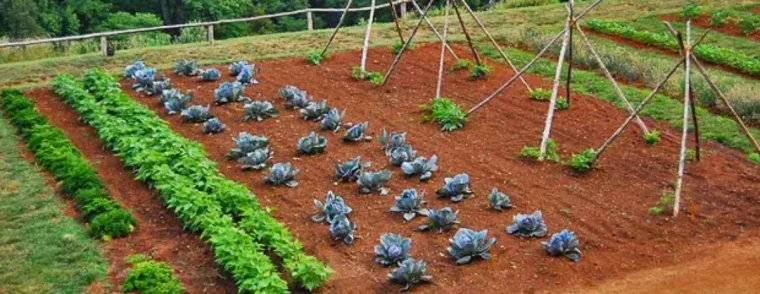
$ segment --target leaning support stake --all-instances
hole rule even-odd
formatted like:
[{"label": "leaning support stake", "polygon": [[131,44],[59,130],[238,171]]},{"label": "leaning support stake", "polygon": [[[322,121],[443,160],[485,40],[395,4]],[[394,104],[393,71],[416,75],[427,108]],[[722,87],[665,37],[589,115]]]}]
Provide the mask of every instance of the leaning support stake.
[{"label": "leaning support stake", "polygon": [[[478,26],[488,38],[494,48],[496,48],[500,55],[507,63],[516,74],[518,71],[517,67],[514,65],[510,59],[502,49],[500,45],[496,42],[494,38],[475,14],[465,0],[460,0],[460,2],[468,13],[471,16]],[[529,85],[524,78],[520,74],[519,79],[529,92],[533,92],[532,88]]]},{"label": "leaning support stake", "polygon": [[395,57],[392,63],[387,70],[382,81],[381,86],[385,85],[389,79],[390,76],[393,72],[398,64],[398,63],[403,55],[403,53],[407,50],[409,45],[415,36],[421,25],[426,18],[427,14],[432,6],[433,1],[431,0],[427,5],[420,18],[420,19],[405,43],[403,45],[399,52]]},{"label": "leaning support stake", "polygon": [[675,190],[675,195],[673,217],[677,217],[680,209],[680,199],[683,183],[683,177],[685,168],[688,138],[689,117],[691,93],[690,75],[691,59],[689,58],[691,54],[691,22],[687,20],[686,29],[686,44],[684,54],[685,62],[684,85],[684,102],[683,125],[678,171]]},{"label": "leaning support stake", "polygon": [[371,36],[371,31],[374,19],[375,9],[376,0],[371,0],[371,5],[369,17],[366,30],[365,35],[363,46],[360,66],[363,73],[366,72],[366,67],[367,57],[369,45],[369,40]]},{"label": "leaning support stake", "polygon": [[[613,88],[620,99],[625,103],[626,107],[630,113],[634,113],[634,108],[624,94],[618,84],[589,40],[583,31],[578,23],[576,23],[576,28],[582,40],[588,49],[599,65],[602,70],[604,74],[613,86]],[[649,135],[649,131],[642,119],[637,115],[635,116],[636,122],[643,131],[645,135]]]},{"label": "leaning support stake", "polygon": [[342,25],[348,12],[353,1],[354,0],[348,0],[347,4],[344,9],[338,23],[337,23],[336,27],[333,31],[330,38],[329,38],[328,42],[323,50],[320,55],[322,58],[326,54],[331,44],[336,36]]},{"label": "leaning support stake", "polygon": [[730,111],[733,115],[735,119],[741,127],[741,128],[748,139],[754,147],[756,152],[760,153],[760,145],[751,133],[749,129],[743,121],[739,115],[730,103],[727,98],[722,92],[714,83],[708,73],[694,55],[691,55],[691,59],[698,70],[705,79],[710,87],[718,94],[718,96],[724,104]]},{"label": "leaning support stake", "polygon": [[438,76],[437,83],[436,94],[435,98],[440,98],[441,96],[443,82],[443,78],[445,59],[445,50],[447,42],[448,29],[449,25],[449,13],[451,4],[450,0],[446,0],[445,4],[444,13],[444,19],[443,36],[441,46],[440,59]]},{"label": "leaning support stake", "polygon": [[552,126],[552,122],[554,114],[561,77],[562,68],[565,57],[566,51],[569,46],[569,37],[571,29],[568,22],[565,27],[565,31],[564,40],[559,55],[555,75],[549,107],[546,119],[540,147],[540,154],[538,160],[543,161],[545,157]]},{"label": "leaning support stake", "polygon": [[391,10],[391,14],[394,20],[395,25],[399,38],[400,42],[402,43],[404,42],[404,38],[402,32],[398,18],[397,12],[395,6],[393,2],[393,0],[388,0],[389,5]]},{"label": "leaning support stake", "polygon": [[533,58],[530,62],[507,81],[494,92],[469,110],[466,115],[469,116],[489,102],[501,93],[508,87],[511,85],[519,78],[543,56],[548,50],[551,47],[558,41],[560,37],[565,36],[566,28],[559,33]]},{"label": "leaning support stake", "polygon": [[471,37],[462,18],[456,3],[453,6],[455,12],[458,20],[461,26],[462,31],[465,36],[474,58],[475,59],[478,66],[482,66],[482,62],[480,57],[471,39]]},{"label": "leaning support stake", "polygon": [[[424,16],[421,17],[434,34],[440,40],[442,40],[442,37],[436,28],[429,19],[424,12],[418,5],[415,0],[411,0],[411,2],[415,9],[416,12]],[[447,50],[454,59],[458,61],[460,59],[459,58],[450,46],[447,43],[446,48]]]},{"label": "leaning support stake", "polygon": [[568,36],[568,57],[567,55],[568,67],[566,81],[566,101],[568,106],[571,105],[571,86],[573,63],[573,37],[575,20],[574,19],[574,0],[570,0],[567,6],[568,10],[568,29],[569,27]]}]

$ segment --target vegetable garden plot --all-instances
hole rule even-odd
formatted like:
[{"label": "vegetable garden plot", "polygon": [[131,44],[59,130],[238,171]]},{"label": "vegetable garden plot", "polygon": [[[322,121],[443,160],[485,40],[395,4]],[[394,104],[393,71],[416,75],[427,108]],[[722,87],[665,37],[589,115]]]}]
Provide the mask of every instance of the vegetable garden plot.
[{"label": "vegetable garden plot", "polygon": [[[559,165],[529,163],[516,157],[522,146],[536,143],[543,124],[545,104],[531,100],[522,86],[514,86],[455,133],[441,133],[437,125],[420,123],[419,104],[426,103],[433,94],[430,86],[435,76],[436,46],[422,46],[413,52],[384,90],[351,79],[347,70],[354,61],[355,52],[334,55],[329,63],[310,68],[299,59],[260,62],[259,85],[246,88],[246,98],[272,101],[280,117],[241,122],[244,110],[240,102],[211,107],[211,113],[227,125],[223,133],[205,136],[200,125],[182,121],[179,116],[169,116],[155,98],[132,95],[166,119],[174,130],[201,143],[227,177],[246,184],[264,205],[274,208],[273,215],[304,243],[305,251],[328,263],[336,272],[324,287],[324,292],[392,292],[399,288],[384,281],[389,270],[374,262],[373,251],[383,233],[393,233],[412,238],[411,256],[425,260],[434,283],[414,288],[422,292],[476,290],[495,292],[538,290],[597,282],[629,271],[673,262],[672,253],[685,258],[703,253],[706,244],[717,237],[740,232],[735,223],[740,220],[751,234],[758,223],[756,203],[760,190],[757,168],[747,164],[740,153],[708,142],[704,161],[690,165],[684,206],[690,207],[694,219],[681,218],[674,221],[646,214],[672,176],[676,131],[662,123],[648,123],[663,131],[661,145],[645,147],[638,130],[629,130],[609,154],[616,161],[604,161],[596,172],[579,178]],[[456,230],[413,232],[427,220],[419,216],[406,223],[401,213],[389,212],[397,196],[408,187],[424,193],[428,208],[438,209],[448,206],[459,212],[460,225],[478,232],[488,229],[487,239],[496,238],[489,260],[474,259],[469,265],[457,266],[446,250]],[[578,95],[571,110],[558,112],[553,136],[564,159],[610,134],[627,113],[603,101]],[[375,137],[372,142],[343,142],[344,132],[319,131],[319,122],[304,121],[299,111],[286,109],[277,89],[291,84],[309,92],[318,101],[327,98],[329,106],[347,110],[344,122],[369,122],[366,135]],[[243,131],[268,137],[274,157],[268,164],[290,162],[301,172],[294,179],[300,184],[294,188],[266,185],[263,179],[269,171],[242,171],[235,161],[228,160],[226,154],[234,145],[232,139]],[[393,132],[408,132],[407,140],[426,159],[436,153],[438,169],[426,183],[417,176],[405,178],[398,167],[391,166],[376,140],[384,127]],[[359,156],[372,163],[371,171],[390,169],[389,196],[360,195],[356,183],[336,183],[333,165]],[[352,246],[332,239],[326,224],[313,222],[311,216],[317,213],[312,200],[323,200],[330,190],[341,196],[352,209],[350,220],[358,225]],[[463,73],[446,74],[447,84],[444,94],[466,107],[475,104],[501,82],[497,79],[469,82]],[[540,243],[565,228],[574,231],[581,244],[584,256],[578,264],[547,256]],[[514,215],[531,213],[541,209],[549,234],[541,239],[521,239],[504,232]],[[212,84],[167,73],[176,89],[194,92],[193,104],[214,104],[214,89],[230,76]],[[469,173],[474,196],[453,204],[449,198],[435,199],[435,191],[443,186],[443,180],[461,173]],[[329,140],[324,152],[311,156],[300,155],[296,148],[298,140],[313,131]],[[490,210],[488,196],[494,186],[511,197],[513,208],[500,212]],[[392,59],[389,49],[373,49],[371,69]],[[529,84],[546,88],[550,82],[528,75]],[[507,76],[512,73],[497,65],[492,77]],[[122,83],[124,92],[131,93],[129,82]],[[507,279],[510,283],[493,283]],[[747,183],[735,188],[736,182]]]}]

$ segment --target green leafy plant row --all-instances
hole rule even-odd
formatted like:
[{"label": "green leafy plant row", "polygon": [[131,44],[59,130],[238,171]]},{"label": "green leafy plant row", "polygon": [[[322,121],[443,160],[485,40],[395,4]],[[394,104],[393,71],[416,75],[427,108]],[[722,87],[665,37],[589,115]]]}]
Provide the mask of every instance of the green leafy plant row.
[{"label": "green leafy plant row", "polygon": [[[616,36],[654,46],[679,51],[678,41],[669,33],[665,31],[657,33],[639,30],[626,23],[620,22],[597,20],[590,20],[583,25],[595,31]],[[704,43],[694,48],[693,53],[702,60],[717,64],[723,65],[749,75],[756,76],[760,76],[760,61],[752,56],[746,54],[732,49],[711,44],[704,44]]]},{"label": "green leafy plant row", "polygon": [[36,161],[52,174],[56,180],[62,182],[62,192],[74,199],[84,221],[89,223],[89,231],[91,235],[107,241],[113,238],[124,237],[134,230],[136,223],[131,213],[120,206],[117,202],[113,201],[104,189],[100,179],[90,164],[73,145],[63,132],[49,124],[45,118],[34,109],[34,104],[19,91],[7,89],[2,91],[2,109],[9,116],[10,120],[18,129],[22,137],[28,144],[30,150],[35,156]]},{"label": "green leafy plant row", "polygon": [[81,84],[71,77],[62,76],[55,79],[53,85],[57,93],[77,110],[84,120],[95,127],[101,139],[121,157],[126,165],[136,170],[138,179],[145,181],[159,190],[167,204],[191,230],[201,231],[203,237],[213,246],[218,262],[234,275],[242,291],[266,291],[277,293],[287,290],[287,286],[278,275],[270,260],[263,253],[264,248],[270,250],[283,260],[283,264],[297,284],[310,290],[319,287],[333,271],[313,257],[305,254],[300,243],[292,237],[285,227],[270,215],[267,209],[261,206],[253,194],[244,186],[229,180],[220,174],[213,161],[207,158],[202,146],[185,138],[171,130],[167,124],[150,110],[123,93],[114,79],[99,70],[91,70],[83,78]]},{"label": "green leafy plant row", "polygon": [[186,293],[185,289],[180,283],[173,270],[168,264],[151,260],[148,256],[140,254],[130,256],[125,260],[133,266],[129,271],[122,287],[122,291],[126,293],[131,292],[165,294],[179,294]]}]

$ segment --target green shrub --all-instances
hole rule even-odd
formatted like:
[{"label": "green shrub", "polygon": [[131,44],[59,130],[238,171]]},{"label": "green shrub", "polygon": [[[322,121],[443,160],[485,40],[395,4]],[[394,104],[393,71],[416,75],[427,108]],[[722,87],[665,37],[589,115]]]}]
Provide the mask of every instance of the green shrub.
[{"label": "green shrub", "polygon": [[99,199],[104,199],[108,200],[109,196],[107,192],[102,189],[98,188],[91,188],[87,189],[81,189],[72,197],[75,201],[80,208],[80,209],[89,204]]},{"label": "green shrub", "polygon": [[471,68],[469,77],[474,80],[485,79],[492,72],[492,68],[487,65],[483,64],[479,65],[475,65]]},{"label": "green shrub", "polygon": [[752,15],[748,15],[740,18],[737,24],[740,28],[740,32],[747,35],[751,34],[758,30],[758,28],[760,25],[760,17]]},{"label": "green shrub", "polygon": [[531,92],[530,93],[530,97],[532,100],[541,101],[546,101],[550,100],[552,92],[549,90],[541,88],[536,88]]},{"label": "green shrub", "polygon": [[383,75],[377,72],[368,72],[367,77],[371,84],[378,86],[382,85],[384,77]]},{"label": "green shrub", "polygon": [[26,136],[30,135],[28,130],[31,130],[34,126],[42,124],[47,124],[47,120],[36,112],[34,109],[23,109],[11,114],[11,120],[14,125],[19,128],[22,133],[27,133]]},{"label": "green shrub", "polygon": [[644,135],[644,138],[647,145],[655,145],[660,142],[661,138],[660,137],[660,132],[655,129],[651,129],[649,133]]},{"label": "green shrub", "polygon": [[[95,217],[101,214],[109,212],[115,210],[120,209],[119,204],[107,198],[96,198],[82,206],[81,211],[82,216],[85,221],[91,221]],[[92,190],[91,188],[87,191]]]},{"label": "green shrub", "polygon": [[466,120],[466,113],[456,104],[452,100],[447,98],[439,97],[440,98],[435,98],[428,104],[422,105],[423,113],[423,121],[437,121],[444,131],[450,132],[463,127]]},{"label": "green shrub", "polygon": [[353,66],[352,69],[351,77],[355,80],[363,80],[367,79],[368,72],[360,68],[362,67],[358,66]]},{"label": "green shrub", "polygon": [[[400,40],[396,40],[392,48],[392,51],[394,55],[396,55],[400,52],[403,47],[404,43],[403,44]],[[416,48],[416,44],[414,42],[410,42],[406,49],[406,50],[411,51],[412,51]]]},{"label": "green shrub", "polygon": [[578,154],[573,154],[570,160],[565,164],[570,167],[577,172],[581,173],[586,172],[593,168],[597,153],[594,149],[587,149]]},{"label": "green shrub", "polygon": [[711,14],[710,22],[710,26],[714,28],[719,28],[724,26],[728,24],[728,18],[730,15],[727,11],[719,10],[720,11],[716,11]]},{"label": "green shrub", "polygon": [[452,72],[462,70],[466,70],[471,68],[473,64],[470,60],[464,59],[458,59],[449,71],[450,72]]},{"label": "green shrub", "polygon": [[83,160],[80,164],[70,166],[61,180],[63,181],[62,188],[62,192],[68,195],[75,195],[79,190],[83,189],[98,188],[102,187],[101,182],[96,172],[88,165]]},{"label": "green shrub", "polygon": [[691,149],[687,149],[686,154],[686,161],[687,163],[691,163],[696,162],[696,156],[697,154],[695,150]]},{"label": "green shrub", "polygon": [[689,3],[684,6],[680,15],[683,19],[694,19],[696,18],[702,13],[701,8],[697,3]]},{"label": "green shrub", "polygon": [[747,160],[755,164],[760,165],[760,153],[752,153],[747,156]]},{"label": "green shrub", "polygon": [[306,62],[313,65],[320,65],[324,60],[326,56],[321,55],[321,52],[316,51],[312,51],[312,52],[307,53],[305,57]]},{"label": "green shrub", "polygon": [[97,237],[101,238],[106,241],[108,241],[112,238],[118,238],[126,236],[134,230],[136,223],[130,212],[123,209],[115,209],[95,216],[90,222],[89,230],[91,235]]},{"label": "green shrub", "polygon": [[134,265],[129,271],[122,287],[122,291],[127,292],[138,292],[142,294],[177,294],[186,293],[178,278],[175,275],[173,269],[165,263],[153,261],[144,255],[136,255],[128,257],[127,262]]},{"label": "green shrub", "polygon": [[[546,155],[546,159],[553,162],[560,162],[561,158],[558,151],[558,146],[554,140],[550,139],[547,143]],[[522,157],[535,160],[538,160],[540,156],[540,147],[528,146],[524,146],[518,155]]]},{"label": "green shrub", "polygon": [[570,104],[568,102],[565,98],[560,97],[556,99],[555,108],[557,110],[566,110],[570,108]]}]

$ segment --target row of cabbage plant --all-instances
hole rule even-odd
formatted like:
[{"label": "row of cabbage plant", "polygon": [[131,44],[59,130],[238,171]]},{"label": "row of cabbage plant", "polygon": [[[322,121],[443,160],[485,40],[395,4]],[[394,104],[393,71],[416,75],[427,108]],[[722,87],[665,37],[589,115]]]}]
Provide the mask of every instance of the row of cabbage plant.
[{"label": "row of cabbage plant", "polygon": [[2,108],[19,131],[22,137],[28,144],[30,150],[35,156],[36,161],[52,174],[55,179],[62,182],[62,192],[74,200],[83,220],[89,223],[89,231],[91,235],[107,241],[113,238],[123,237],[134,231],[136,223],[131,213],[115,202],[103,188],[102,182],[90,164],[73,145],[63,132],[57,128],[49,124],[45,118],[35,110],[34,103],[27,99],[20,91],[7,89],[2,92]]},{"label": "row of cabbage plant", "polygon": [[[170,208],[174,210],[190,229],[202,231],[204,238],[210,241],[220,263],[238,279],[239,286],[242,291],[265,291],[276,293],[288,290],[286,285],[279,277],[262,249],[269,249],[280,257],[293,280],[299,285],[310,290],[322,284],[332,271],[313,257],[304,254],[300,243],[294,239],[281,223],[277,222],[244,186],[228,180],[221,175],[211,160],[206,157],[202,147],[172,131],[167,124],[151,111],[121,92],[113,78],[96,69],[84,76],[83,83],[86,90],[70,77],[61,77],[56,80],[56,91],[78,110],[83,118],[98,129],[100,137],[123,158],[126,164],[137,170],[137,177],[159,189]],[[78,91],[72,99],[60,90]]]}]

